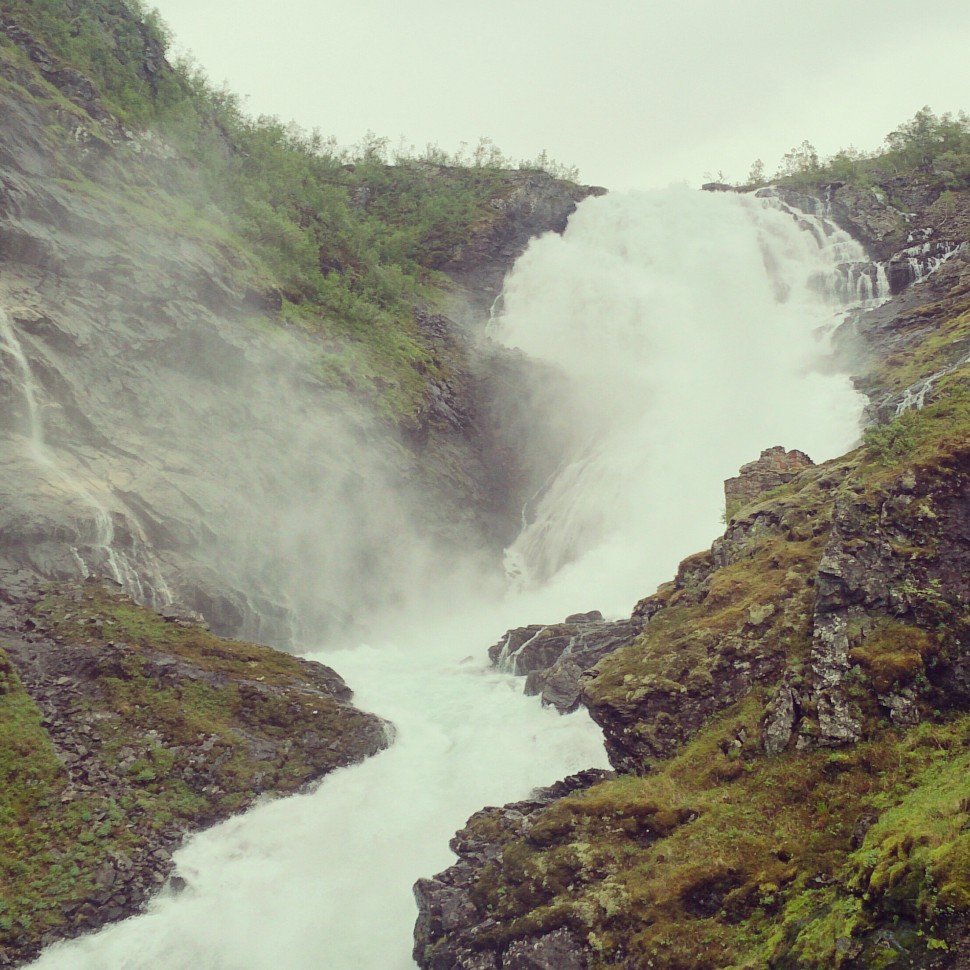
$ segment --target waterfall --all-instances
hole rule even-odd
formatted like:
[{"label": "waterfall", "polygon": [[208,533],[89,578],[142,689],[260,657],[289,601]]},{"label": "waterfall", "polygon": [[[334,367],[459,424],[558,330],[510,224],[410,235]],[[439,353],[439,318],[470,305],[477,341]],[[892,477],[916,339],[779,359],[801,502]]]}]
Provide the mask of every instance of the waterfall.
[{"label": "waterfall", "polygon": [[44,445],[43,430],[37,402],[37,391],[32,372],[10,318],[4,309],[0,306],[0,361],[7,376],[11,383],[23,397],[27,411],[27,436],[29,454],[38,464],[50,461]]},{"label": "waterfall", "polygon": [[576,608],[585,608],[602,575],[611,575],[610,588],[590,605],[620,616],[633,601],[670,576],[683,553],[706,546],[718,531],[723,506],[720,483],[767,446],[779,444],[807,451],[817,462],[845,451],[857,439],[864,400],[833,364],[829,338],[851,307],[886,296],[884,279],[859,245],[819,213],[797,212],[774,195],[701,194],[683,190],[601,198],[581,205],[562,237],[550,235],[534,242],[507,280],[503,313],[491,325],[494,338],[558,367],[562,374],[559,408],[574,422],[573,452],[529,515],[529,521],[507,554],[509,572],[520,586],[541,585],[553,577],[575,589]]},{"label": "waterfall", "polygon": [[[851,445],[858,433],[862,401],[830,361],[827,339],[846,304],[838,266],[865,258],[842,239],[833,247],[773,200],[674,191],[586,200],[563,235],[536,240],[516,267],[492,316],[495,337],[545,361],[563,375],[557,408],[572,427],[572,450],[536,501],[509,558],[518,561],[522,580],[511,593],[494,595],[488,578],[443,560],[436,581],[411,593],[419,607],[394,626],[394,637],[341,650],[307,643],[306,653],[335,666],[355,690],[358,705],[392,719],[398,731],[392,748],[360,766],[336,772],[312,793],[266,804],[192,839],[175,857],[187,887],[180,894],[166,888],[144,915],[77,941],[52,946],[35,965],[40,970],[271,970],[410,970],[413,881],[450,865],[448,839],[475,809],[516,799],[579,768],[605,765],[600,735],[583,711],[562,718],[521,693],[521,681],[485,666],[485,648],[511,626],[555,621],[576,610],[629,611],[635,600],[669,577],[677,559],[704,547],[719,529],[723,480],[769,445],[784,443],[824,459]],[[305,535],[303,541],[327,542],[325,530]]]},{"label": "waterfall", "polygon": [[95,486],[64,465],[46,441],[39,400],[43,390],[38,384],[9,314],[0,306],[0,366],[5,377],[24,401],[26,412],[25,428],[19,430],[26,439],[26,453],[43,488],[62,499],[67,507],[80,510],[75,524],[76,538],[70,550],[80,574],[85,577],[100,573],[108,576],[139,600],[157,608],[172,603],[172,595],[140,527],[132,517],[124,517],[128,533],[127,550],[122,548],[112,515],[95,493]]}]

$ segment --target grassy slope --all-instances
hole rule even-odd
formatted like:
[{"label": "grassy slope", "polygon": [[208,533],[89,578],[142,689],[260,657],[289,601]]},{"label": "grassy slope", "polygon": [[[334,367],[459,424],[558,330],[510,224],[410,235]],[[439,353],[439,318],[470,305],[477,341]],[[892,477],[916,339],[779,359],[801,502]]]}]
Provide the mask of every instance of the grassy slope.
[{"label": "grassy slope", "polygon": [[[924,664],[943,638],[960,636],[965,622],[928,633],[885,617],[853,655],[854,697],[866,713],[864,742],[841,751],[788,751],[771,758],[761,748],[761,723],[771,682],[755,687],[729,707],[712,716],[683,746],[669,745],[671,715],[661,713],[639,724],[647,748],[657,733],[668,740],[669,760],[651,758],[634,772],[563,800],[544,812],[524,843],[506,844],[501,865],[485,869],[477,889],[482,910],[500,919],[499,937],[515,937],[568,924],[602,956],[597,966],[653,966],[687,970],[771,967],[909,966],[905,953],[944,951],[970,909],[970,787],[970,717],[947,706],[946,691],[927,691],[922,701],[924,724],[909,730],[895,729],[873,699],[873,692],[925,682]],[[812,541],[786,542],[769,535],[739,563],[718,571],[701,605],[679,590],[638,641],[604,661],[590,692],[609,695],[619,709],[642,690],[666,682],[673,695],[700,683],[729,640],[733,661],[753,663],[763,651],[776,651],[795,685],[809,675],[806,596],[820,550]],[[970,435],[970,390],[951,389],[949,397],[906,422],[912,442],[907,455],[869,462],[867,449],[852,456],[853,486],[876,490],[889,478],[905,473],[913,458],[928,466],[949,453],[949,444]],[[773,628],[746,640],[744,614],[765,601],[780,605]],[[794,504],[797,494],[770,499],[777,506],[805,508],[816,524],[831,512],[831,502]],[[881,943],[874,930],[891,927],[892,942]]]}]

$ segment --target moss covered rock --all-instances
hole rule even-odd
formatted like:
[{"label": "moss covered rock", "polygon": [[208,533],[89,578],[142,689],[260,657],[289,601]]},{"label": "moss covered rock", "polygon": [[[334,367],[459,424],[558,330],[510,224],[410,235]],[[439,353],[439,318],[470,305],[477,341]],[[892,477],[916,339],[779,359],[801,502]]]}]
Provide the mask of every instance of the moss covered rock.
[{"label": "moss covered rock", "polygon": [[244,809],[260,797],[291,793],[317,780],[336,767],[355,763],[385,747],[389,736],[387,723],[350,705],[351,692],[332,669],[260,646],[221,638],[173,613],[166,617],[139,606],[111,586],[92,581],[36,590],[26,601],[5,608],[0,653],[0,965],[14,965],[46,943],[135,913],[172,871],[171,853],[188,834]]}]

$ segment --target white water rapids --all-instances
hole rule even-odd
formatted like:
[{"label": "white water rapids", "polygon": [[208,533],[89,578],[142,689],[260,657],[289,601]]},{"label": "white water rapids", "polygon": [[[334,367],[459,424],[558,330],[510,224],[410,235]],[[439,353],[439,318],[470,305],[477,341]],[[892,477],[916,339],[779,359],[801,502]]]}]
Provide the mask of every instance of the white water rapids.
[{"label": "white water rapids", "polygon": [[404,970],[411,967],[412,883],[449,865],[448,838],[480,806],[513,800],[578,769],[606,764],[597,731],[582,713],[563,718],[521,694],[521,681],[485,668],[485,649],[510,625],[561,620],[567,613],[598,608],[618,616],[670,575],[678,559],[709,544],[719,530],[723,479],[772,444],[801,448],[820,461],[846,449],[857,438],[861,403],[845,377],[826,371],[824,330],[837,318],[839,263],[865,258],[847,238],[836,233],[823,248],[771,201],[681,190],[583,202],[564,235],[535,241],[509,278],[505,314],[495,325],[495,336],[563,370],[560,416],[574,431],[574,450],[528,513],[531,520],[511,553],[521,578],[517,591],[493,596],[491,581],[471,581],[446,596],[451,609],[423,608],[419,589],[393,640],[318,654],[342,673],[356,692],[356,704],[394,721],[398,736],[389,750],[357,767],[336,772],[311,794],[269,803],[194,838],[175,857],[189,889],[154,899],[147,914],[80,940],[51,947],[34,966],[45,970],[271,970]]}]

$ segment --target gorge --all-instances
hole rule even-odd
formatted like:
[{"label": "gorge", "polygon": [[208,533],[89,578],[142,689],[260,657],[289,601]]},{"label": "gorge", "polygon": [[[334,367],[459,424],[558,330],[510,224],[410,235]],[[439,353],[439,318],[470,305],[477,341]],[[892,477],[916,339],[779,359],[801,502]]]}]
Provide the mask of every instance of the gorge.
[{"label": "gorge", "polygon": [[[249,126],[170,68],[146,21],[91,6],[117,50],[135,30],[133,69],[183,114],[157,116],[159,134],[128,120],[109,77],[89,78],[24,4],[5,5],[0,43],[0,372],[4,417],[0,450],[0,720],[3,736],[0,966],[72,967],[596,968],[607,967],[959,967],[967,955],[967,857],[966,450],[970,207],[964,187],[922,170],[867,186],[823,176],[731,191],[608,194],[536,172],[329,158],[267,124]],[[728,501],[721,483],[775,444],[810,454]],[[253,194],[230,200],[219,182]]]},{"label": "gorge", "polygon": [[[559,246],[555,236],[538,241],[513,273],[507,293],[506,322],[519,316],[537,327],[534,308],[519,309],[522,300],[542,301],[564,323],[563,305],[576,308],[574,349],[558,327],[555,347],[582,357],[582,367],[554,404],[584,449],[590,434],[567,410],[571,400],[589,417],[591,404],[575,396],[585,388],[609,409],[592,432],[605,452],[591,486],[567,467],[561,474],[574,491],[565,499],[581,511],[547,514],[552,522],[584,519],[578,535],[569,535],[571,560],[591,570],[578,581],[554,561],[535,589],[502,599],[490,591],[485,577],[470,572],[449,586],[448,610],[434,604],[423,579],[409,592],[420,612],[411,622],[399,612],[393,637],[322,655],[355,686],[357,703],[393,721],[397,737],[389,751],[306,796],[262,809],[194,842],[174,860],[188,886],[179,896],[159,901],[147,917],[63,949],[55,946],[38,966],[264,966],[278,959],[291,967],[314,966],[324,951],[335,966],[410,966],[408,886],[443,861],[440,854],[455,827],[481,803],[520,798],[534,784],[592,766],[606,767],[592,726],[579,714],[562,721],[508,690],[507,677],[482,673],[482,633],[541,615],[562,615],[577,602],[608,600],[629,575],[635,590],[665,575],[692,545],[714,536],[721,499],[717,469],[736,464],[754,441],[784,431],[810,441],[817,454],[837,453],[857,437],[861,401],[842,376],[807,375],[801,403],[793,370],[823,356],[811,333],[833,316],[839,261],[796,226],[790,214],[748,199],[706,196],[684,191],[640,198],[612,196],[583,203],[561,240],[580,250],[571,273],[549,265],[541,250]],[[672,479],[685,491],[694,475],[698,480],[686,521],[674,521],[668,534],[649,519],[631,526],[631,511],[640,504],[672,514],[671,498],[654,483]],[[750,355],[742,332],[705,327],[731,285],[744,294],[743,317],[761,344],[761,355]],[[737,412],[726,415],[740,434],[732,441],[724,425],[710,426],[709,390],[719,377]],[[668,398],[679,386],[680,396],[669,429],[689,445],[678,451],[669,436],[651,442],[646,428],[666,418]],[[632,357],[627,335],[637,322],[643,344],[629,376],[617,374],[619,360]],[[712,254],[694,251],[698,229],[720,219]],[[792,391],[791,416],[767,408],[781,383]],[[639,438],[645,455],[630,468],[622,467],[631,440]],[[626,250],[625,272],[603,271],[603,259]],[[759,382],[740,368],[746,358],[760,374],[767,365],[778,380]],[[598,339],[590,345],[583,322],[600,307]],[[727,368],[718,333],[725,333],[738,361]],[[624,311],[633,274],[643,280],[633,306]],[[599,381],[622,379],[621,394],[606,395]],[[649,545],[644,557],[632,556],[626,538]],[[819,273],[831,278],[820,299],[812,288]],[[774,278],[765,271],[765,251],[781,266]],[[833,426],[820,428],[814,414],[833,413]],[[697,465],[697,450],[709,457],[713,475]],[[564,541],[553,535],[549,555],[558,555]],[[703,343],[710,352],[706,368],[697,360]],[[676,364],[682,347],[692,364]],[[587,304],[575,297],[596,287]],[[673,329],[677,337],[665,346],[660,340]],[[562,502],[557,483],[546,494]],[[759,412],[774,424],[757,427]],[[567,288],[557,307],[556,285]],[[604,508],[617,516],[598,522]],[[663,475],[643,476],[662,464]],[[634,501],[615,507],[626,492]]]}]

